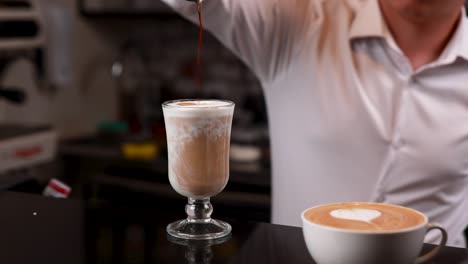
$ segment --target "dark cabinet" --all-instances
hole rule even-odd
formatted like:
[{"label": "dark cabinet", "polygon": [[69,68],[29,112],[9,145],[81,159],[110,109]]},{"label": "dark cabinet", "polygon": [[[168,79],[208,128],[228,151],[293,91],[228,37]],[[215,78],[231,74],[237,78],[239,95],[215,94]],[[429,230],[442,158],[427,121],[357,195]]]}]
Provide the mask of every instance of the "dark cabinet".
[{"label": "dark cabinet", "polygon": [[101,17],[110,16],[112,17],[117,16],[151,16],[153,17],[166,15],[170,15],[174,14],[172,10],[165,4],[161,1],[157,0],[79,0],[79,5],[80,11],[83,16]]}]

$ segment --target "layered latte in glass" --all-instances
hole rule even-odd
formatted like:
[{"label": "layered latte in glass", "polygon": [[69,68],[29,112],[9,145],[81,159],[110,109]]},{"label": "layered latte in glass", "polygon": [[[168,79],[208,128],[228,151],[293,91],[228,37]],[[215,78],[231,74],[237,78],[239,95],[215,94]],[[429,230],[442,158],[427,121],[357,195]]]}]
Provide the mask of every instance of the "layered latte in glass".
[{"label": "layered latte in glass", "polygon": [[186,207],[187,219],[172,223],[167,228],[168,233],[172,236],[183,239],[215,239],[228,235],[231,230],[230,225],[222,221],[211,219],[212,208],[210,198],[220,193],[225,187],[229,178],[229,155],[231,128],[234,109],[234,103],[220,100],[180,100],[163,103],[163,109],[166,128],[169,166],[169,178],[171,185],[179,194],[188,197],[188,203]]}]

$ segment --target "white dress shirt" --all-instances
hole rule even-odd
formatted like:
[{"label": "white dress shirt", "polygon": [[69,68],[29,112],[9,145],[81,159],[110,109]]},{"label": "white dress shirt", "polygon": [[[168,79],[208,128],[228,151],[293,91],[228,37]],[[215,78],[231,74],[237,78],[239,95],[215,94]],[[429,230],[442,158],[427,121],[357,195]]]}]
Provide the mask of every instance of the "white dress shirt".
[{"label": "white dress shirt", "polygon": [[[464,246],[463,231],[468,224],[468,22],[464,15],[450,42],[437,60],[414,71],[408,60],[395,43],[385,24],[377,0],[205,0],[204,5],[205,27],[245,62],[259,78],[264,89],[269,115],[272,151],[273,180],[272,223],[300,226],[300,213],[306,208],[324,203],[348,201],[372,201],[403,205],[422,211],[433,221],[441,223],[449,232],[449,246]],[[163,0],[189,19],[196,22],[196,9],[194,4],[181,0]],[[430,233],[427,241],[437,243],[438,233]]]}]

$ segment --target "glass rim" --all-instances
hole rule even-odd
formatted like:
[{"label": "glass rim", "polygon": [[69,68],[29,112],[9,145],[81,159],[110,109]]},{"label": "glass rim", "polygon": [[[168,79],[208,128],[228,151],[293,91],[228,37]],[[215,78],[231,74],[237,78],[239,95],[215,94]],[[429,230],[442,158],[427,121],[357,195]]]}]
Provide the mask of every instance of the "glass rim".
[{"label": "glass rim", "polygon": [[[164,102],[162,105],[163,108],[192,108],[194,109],[199,108],[225,108],[235,106],[235,103],[231,101],[227,100],[217,99],[180,99],[176,100],[172,100]],[[221,102],[226,103],[226,105],[210,106],[200,106],[180,106],[174,105],[172,104],[183,102],[190,102],[192,101],[202,101]]]}]

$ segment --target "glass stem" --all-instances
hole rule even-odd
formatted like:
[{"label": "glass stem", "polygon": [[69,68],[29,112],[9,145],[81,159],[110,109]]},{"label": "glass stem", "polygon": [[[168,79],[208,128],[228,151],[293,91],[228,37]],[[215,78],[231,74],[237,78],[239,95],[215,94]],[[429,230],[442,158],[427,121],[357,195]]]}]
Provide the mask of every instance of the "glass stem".
[{"label": "glass stem", "polygon": [[210,198],[202,199],[198,199],[188,198],[188,202],[185,208],[185,210],[187,214],[187,221],[190,223],[206,223],[211,221],[211,215],[213,211],[213,208],[210,202]]}]

